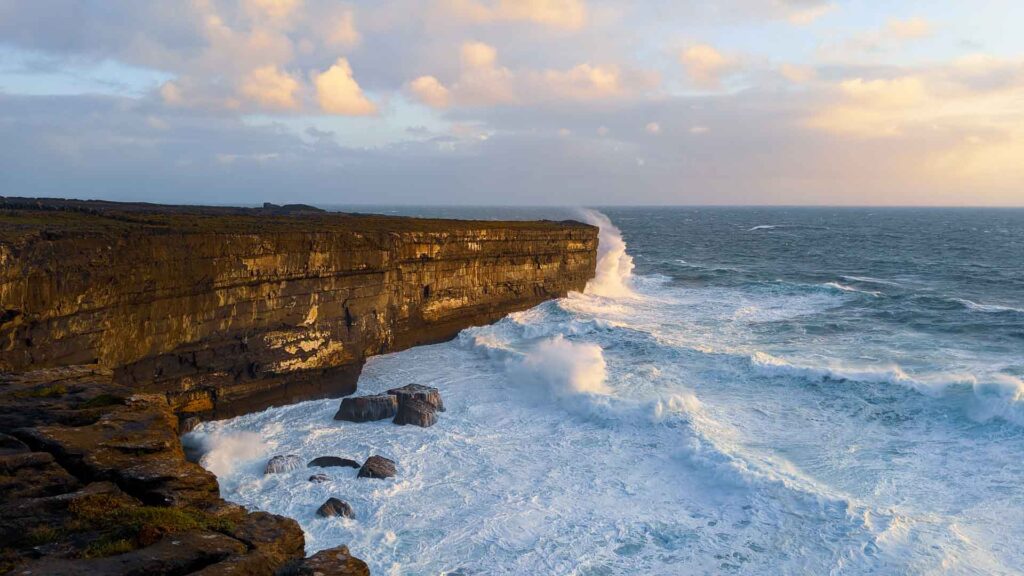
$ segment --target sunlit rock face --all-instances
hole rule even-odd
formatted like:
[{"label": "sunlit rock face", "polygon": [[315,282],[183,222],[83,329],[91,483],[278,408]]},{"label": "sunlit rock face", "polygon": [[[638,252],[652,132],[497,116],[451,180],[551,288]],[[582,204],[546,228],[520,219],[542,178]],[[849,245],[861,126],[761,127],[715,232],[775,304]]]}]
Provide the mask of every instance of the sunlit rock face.
[{"label": "sunlit rock face", "polygon": [[162,393],[179,416],[224,417],[294,401],[351,394],[366,356],[448,339],[465,327],[491,322],[504,315],[583,288],[595,272],[597,228],[574,222],[480,222],[349,215],[278,207],[257,209],[167,207],[96,202],[0,199],[0,371],[91,363],[113,371],[115,382],[140,391]]}]

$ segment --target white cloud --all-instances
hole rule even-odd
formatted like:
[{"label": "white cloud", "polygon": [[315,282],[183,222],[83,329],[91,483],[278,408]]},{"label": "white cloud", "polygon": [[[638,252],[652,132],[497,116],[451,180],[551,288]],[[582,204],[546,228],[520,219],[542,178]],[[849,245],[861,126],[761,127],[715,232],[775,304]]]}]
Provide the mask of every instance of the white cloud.
[{"label": "white cloud", "polygon": [[720,87],[722,77],[736,70],[738,63],[736,59],[721,52],[709,44],[695,44],[688,47],[681,52],[679,59],[692,83],[701,88],[711,89]]},{"label": "white cloud", "polygon": [[317,75],[314,79],[317,97],[321,109],[328,113],[351,116],[360,116],[373,115],[377,113],[377,106],[367,98],[353,76],[351,66],[346,58],[340,58],[326,71]]},{"label": "white cloud", "polygon": [[472,22],[528,22],[569,29],[579,29],[587,23],[587,8],[584,0],[490,0],[486,1],[472,0],[442,0],[441,5],[445,12],[455,18]]},{"label": "white cloud", "polygon": [[790,23],[800,26],[805,26],[810,24],[838,8],[835,4],[823,4],[816,6],[812,6],[795,10],[790,13],[787,18]]},{"label": "white cloud", "polygon": [[904,20],[894,19],[889,21],[884,28],[885,34],[890,37],[903,40],[921,38],[930,36],[932,32],[932,25],[926,19],[919,17],[913,17]]},{"label": "white cloud", "polygon": [[427,105],[434,108],[447,108],[450,104],[450,91],[445,87],[433,76],[422,76],[409,83],[408,87],[410,91],[418,100]]},{"label": "white cloud", "polygon": [[251,101],[267,108],[289,110],[293,110],[299,107],[296,95],[299,85],[298,81],[274,66],[265,66],[251,71],[242,81],[239,90],[242,96]]},{"label": "white cloud", "polygon": [[631,77],[632,83],[628,85],[624,74],[615,66],[596,66],[588,63],[580,64],[566,70],[513,70],[499,64],[497,52],[494,47],[482,42],[466,42],[461,46],[459,75],[449,87],[432,75],[421,76],[409,83],[408,90],[420,101],[437,109],[453,105],[475,107],[502,105],[525,105],[554,101],[586,102],[620,98],[650,88],[656,81],[642,73]]}]

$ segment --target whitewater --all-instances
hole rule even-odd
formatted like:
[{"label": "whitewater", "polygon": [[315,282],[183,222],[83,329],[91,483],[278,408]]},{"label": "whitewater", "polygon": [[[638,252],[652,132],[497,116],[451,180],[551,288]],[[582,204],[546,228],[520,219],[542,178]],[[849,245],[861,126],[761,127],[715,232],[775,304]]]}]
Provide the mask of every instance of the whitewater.
[{"label": "whitewater", "polygon": [[[371,358],[358,384],[362,395],[415,382],[439,388],[447,408],[433,428],[333,421],[338,400],[312,401],[202,425],[185,440],[206,450],[200,463],[217,475],[226,500],[297,519],[305,532],[307,554],[345,543],[378,574],[573,574],[1020,574],[1024,566],[1024,363],[1023,316],[1014,298],[1021,284],[956,284],[929,273],[930,261],[857,266],[858,259],[878,257],[869,245],[857,256],[849,213],[829,219],[817,213],[577,212],[576,217],[601,227],[598,272],[585,291],[511,315],[492,325],[464,330],[454,341]],[[309,469],[264,476],[263,465],[275,454],[364,458],[377,453],[398,462],[398,477],[387,481],[357,480],[351,468],[326,468],[330,482],[308,483]],[[352,504],[355,519],[317,518],[314,510],[332,495]],[[811,251],[830,241],[838,261],[810,264],[785,255],[788,249]],[[891,234],[914,233],[894,215]]]}]

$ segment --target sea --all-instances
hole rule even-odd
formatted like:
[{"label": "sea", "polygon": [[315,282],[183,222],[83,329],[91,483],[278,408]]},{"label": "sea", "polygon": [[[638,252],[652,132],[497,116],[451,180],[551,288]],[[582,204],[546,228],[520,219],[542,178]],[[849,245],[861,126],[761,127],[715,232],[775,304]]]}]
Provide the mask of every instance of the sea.
[{"label": "sea", "polygon": [[[360,207],[360,211],[465,218],[575,218],[601,226],[598,274],[583,291],[460,333],[453,341],[370,358],[359,382],[359,393],[374,393],[413,382],[438,387],[447,408],[433,428],[333,421],[339,400],[311,401],[199,426],[186,440],[204,448],[201,464],[216,474],[227,500],[296,519],[305,531],[307,554],[345,544],[378,575],[550,575],[1023,574],[1024,561],[1024,209],[796,208],[610,208],[595,210],[519,208]],[[276,453],[364,459],[376,453],[397,461],[398,476],[388,481],[357,479],[353,468],[330,468],[328,483],[309,483],[310,469],[264,476],[265,461]],[[352,504],[354,519],[318,518],[314,511],[332,495]]]}]

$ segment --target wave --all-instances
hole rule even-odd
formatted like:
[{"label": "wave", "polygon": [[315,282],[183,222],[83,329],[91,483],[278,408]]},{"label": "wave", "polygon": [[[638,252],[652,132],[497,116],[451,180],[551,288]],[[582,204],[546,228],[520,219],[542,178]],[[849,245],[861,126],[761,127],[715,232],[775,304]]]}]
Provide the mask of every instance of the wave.
[{"label": "wave", "polygon": [[894,281],[865,276],[843,275],[841,278],[849,281],[867,283],[899,287],[903,285]]},{"label": "wave", "polygon": [[823,226],[804,225],[796,224],[768,224],[764,225],[760,225],[754,226],[746,230],[746,231],[750,232],[762,230],[789,229],[825,230],[830,230],[830,228]]},{"label": "wave", "polygon": [[1015,313],[1024,313],[1024,309],[1008,306],[978,303],[967,299],[959,298],[955,298],[951,300],[959,303],[969,310],[978,312],[989,313],[1006,313],[1010,312]]},{"label": "wave", "polygon": [[183,441],[203,454],[199,461],[202,467],[212,472],[219,477],[226,477],[235,473],[237,468],[254,462],[258,460],[262,463],[262,459],[269,453],[270,448],[263,440],[260,434],[252,432],[238,432],[230,433],[216,432],[208,433],[199,429],[185,436]]},{"label": "wave", "polygon": [[960,392],[970,393],[967,403],[960,406],[972,420],[983,422],[998,419],[1019,426],[1024,426],[1024,379],[1003,373],[990,374],[983,376],[957,372],[948,372],[923,375],[911,375],[896,363],[880,366],[855,366],[840,364],[820,366],[795,363],[758,351],[748,358],[755,371],[770,377],[796,377],[814,381],[852,381],[866,383],[900,385],[932,398],[950,397]]},{"label": "wave", "polygon": [[876,297],[881,296],[881,293],[877,291],[863,290],[853,287],[836,282],[828,282],[821,285],[823,286],[844,292],[857,293],[865,294]]},{"label": "wave", "polygon": [[580,215],[587,223],[599,227],[598,259],[595,277],[587,285],[585,291],[588,293],[611,298],[636,296],[630,282],[634,266],[633,259],[626,251],[626,244],[619,230],[606,215],[594,210],[585,209],[580,211]]}]

